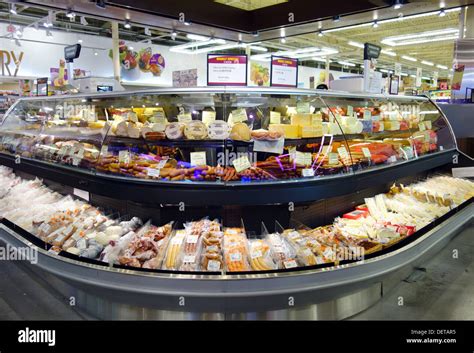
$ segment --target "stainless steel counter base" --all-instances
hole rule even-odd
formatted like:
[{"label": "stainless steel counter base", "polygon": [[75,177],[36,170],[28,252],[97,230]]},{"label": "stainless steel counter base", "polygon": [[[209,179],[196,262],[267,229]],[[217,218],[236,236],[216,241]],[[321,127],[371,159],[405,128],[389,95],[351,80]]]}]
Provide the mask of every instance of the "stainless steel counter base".
[{"label": "stainless steel counter base", "polygon": [[[143,319],[154,320],[183,319],[204,320],[301,319],[342,319],[356,314],[372,305],[396,283],[409,274],[412,270],[441,249],[468,224],[474,219],[474,203],[466,207],[416,240],[402,248],[381,256],[355,263],[317,270],[272,274],[210,276],[152,273],[103,267],[80,262],[50,254],[38,248],[38,265],[31,265],[37,274],[44,277],[67,298],[74,297],[77,306],[92,316],[101,319]],[[0,228],[0,241],[16,247],[35,246],[2,224]]]}]

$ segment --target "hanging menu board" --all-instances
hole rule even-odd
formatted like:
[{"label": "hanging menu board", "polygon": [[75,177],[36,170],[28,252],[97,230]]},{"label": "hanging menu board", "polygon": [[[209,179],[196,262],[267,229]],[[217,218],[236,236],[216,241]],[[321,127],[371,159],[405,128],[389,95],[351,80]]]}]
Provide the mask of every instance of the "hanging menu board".
[{"label": "hanging menu board", "polygon": [[277,87],[297,87],[298,81],[298,59],[289,58],[273,56],[271,58],[271,68],[270,85]]},{"label": "hanging menu board", "polygon": [[207,86],[220,86],[224,85],[233,86],[247,86],[247,55],[236,55],[208,54]]}]

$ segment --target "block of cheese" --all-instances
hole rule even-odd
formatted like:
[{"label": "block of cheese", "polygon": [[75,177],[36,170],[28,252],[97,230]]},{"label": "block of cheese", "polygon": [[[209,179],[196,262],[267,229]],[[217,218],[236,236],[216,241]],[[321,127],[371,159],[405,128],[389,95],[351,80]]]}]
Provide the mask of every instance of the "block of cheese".
[{"label": "block of cheese", "polygon": [[297,113],[299,114],[294,114],[291,118],[291,125],[310,126],[311,126],[312,122],[312,114],[307,114]]},{"label": "block of cheese", "polygon": [[400,122],[396,120],[390,120],[382,122],[384,123],[384,129],[387,131],[395,131],[400,130]]},{"label": "block of cheese", "polygon": [[335,122],[331,122],[330,124],[329,122],[329,134],[336,135],[341,135],[342,133],[342,131],[339,125]]},{"label": "block of cheese", "polygon": [[323,122],[322,125],[322,130],[323,134],[329,134],[330,128],[330,123],[326,122]]},{"label": "block of cheese", "polygon": [[322,125],[321,127],[315,126],[299,126],[299,136],[302,138],[304,138],[319,137],[323,135]]},{"label": "block of cheese", "polygon": [[279,132],[283,133],[286,139],[296,139],[300,137],[299,134],[299,126],[295,125],[283,124],[270,124],[268,130],[274,132]]}]

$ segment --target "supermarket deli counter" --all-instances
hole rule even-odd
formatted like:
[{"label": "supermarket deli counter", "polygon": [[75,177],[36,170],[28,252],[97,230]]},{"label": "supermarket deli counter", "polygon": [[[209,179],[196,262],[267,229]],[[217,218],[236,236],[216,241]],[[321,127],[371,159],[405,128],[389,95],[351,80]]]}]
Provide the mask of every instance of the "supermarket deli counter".
[{"label": "supermarket deli counter", "polygon": [[354,314],[378,300],[390,276],[399,276],[425,256],[429,256],[472,220],[474,183],[444,175],[458,155],[450,125],[434,103],[423,97],[358,96],[306,90],[206,89],[168,90],[20,100],[10,109],[0,129],[0,158],[1,238],[10,245],[31,247],[38,251],[38,263],[35,267],[65,294],[78,297],[78,305],[100,318],[343,318]]}]

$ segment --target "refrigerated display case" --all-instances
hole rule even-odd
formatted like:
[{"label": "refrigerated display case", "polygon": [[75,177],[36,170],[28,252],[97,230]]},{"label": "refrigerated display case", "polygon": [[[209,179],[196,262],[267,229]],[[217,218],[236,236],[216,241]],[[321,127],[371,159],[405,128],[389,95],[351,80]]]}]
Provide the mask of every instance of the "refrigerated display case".
[{"label": "refrigerated display case", "polygon": [[[100,302],[108,311],[96,306],[92,313],[99,317],[132,317],[136,314],[157,317],[199,317],[236,318],[257,313],[263,317],[290,317],[298,312],[309,316],[333,303],[354,302],[348,311],[318,314],[323,318],[342,317],[355,313],[379,298],[381,284],[389,273],[398,272],[444,244],[458,229],[472,220],[471,183],[432,175],[447,170],[457,156],[455,139],[444,115],[429,98],[355,94],[309,90],[215,88],[176,89],[20,99],[8,112],[0,129],[0,162],[25,178],[40,177],[46,185],[16,179],[4,170],[5,183],[34,194],[43,218],[30,216],[36,203],[5,193],[3,203],[10,197],[23,204],[22,210],[2,208],[2,236],[5,241],[37,247],[40,255],[39,267],[69,284],[66,289],[80,294],[87,305]],[[288,297],[298,297],[298,305],[288,307]],[[178,306],[180,297],[189,298],[186,308]]]}]

